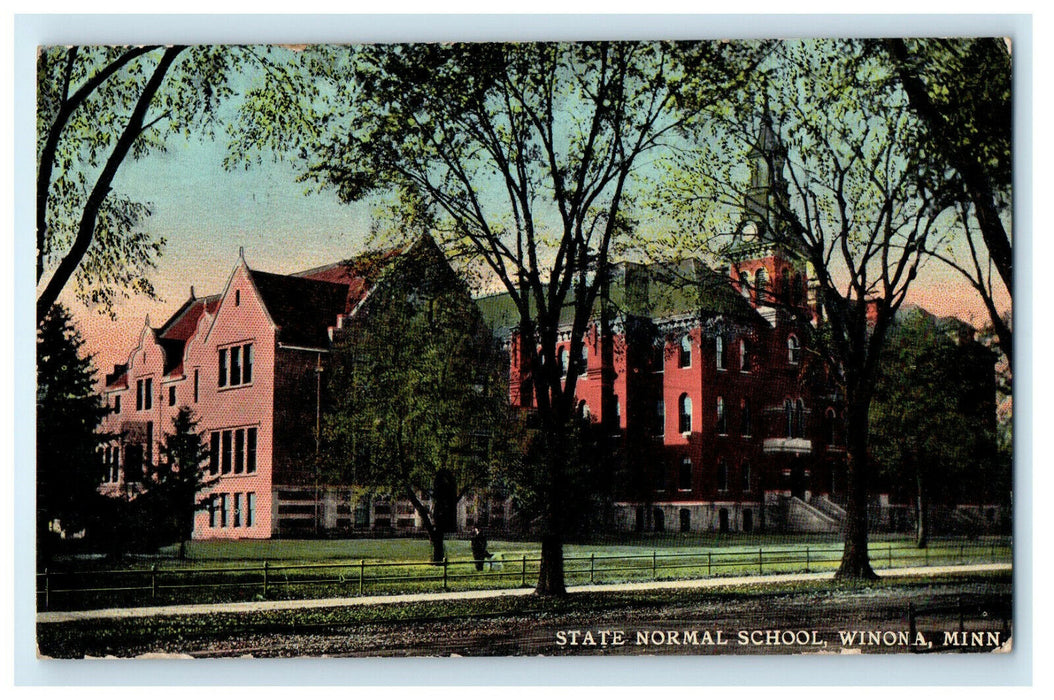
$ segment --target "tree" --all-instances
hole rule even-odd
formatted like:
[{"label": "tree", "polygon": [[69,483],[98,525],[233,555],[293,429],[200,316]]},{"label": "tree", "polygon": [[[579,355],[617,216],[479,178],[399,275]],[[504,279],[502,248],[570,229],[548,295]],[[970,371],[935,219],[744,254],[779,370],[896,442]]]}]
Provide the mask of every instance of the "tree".
[{"label": "tree", "polygon": [[50,559],[51,525],[57,520],[64,532],[73,533],[89,525],[101,497],[97,490],[102,481],[104,468],[97,450],[108,436],[98,432],[101,421],[109,411],[95,390],[94,368],[90,357],[81,355],[84,342],[64,306],[56,304],[38,328],[37,355],[37,455],[37,528],[38,562]]},{"label": "tree", "polygon": [[[428,535],[435,563],[444,561],[444,533],[455,529],[456,504],[469,492],[486,485],[511,449],[506,364],[465,289],[436,251],[439,265],[400,260],[415,267],[399,271],[404,284],[394,283],[391,275],[383,279],[334,345],[326,386],[327,404],[323,426],[324,461],[331,477],[343,483],[351,483],[410,500]],[[443,282],[433,287],[426,282],[439,279]]]},{"label": "tree", "polygon": [[208,505],[209,499],[197,497],[217,481],[218,477],[209,477],[201,467],[209,458],[209,449],[197,429],[198,423],[189,407],[183,405],[173,418],[172,432],[165,435],[161,447],[161,459],[149,468],[144,483],[145,492],[135,499],[135,506],[143,521],[150,523],[148,535],[153,545],[167,544],[174,539],[179,542],[179,557],[185,559],[186,543],[193,535],[195,513]]},{"label": "tree", "polygon": [[929,252],[963,275],[982,298],[1002,350],[1012,364],[1012,329],[994,304],[996,282],[990,269],[993,265],[1003,288],[1012,296],[1013,274],[1012,245],[1004,220],[1010,216],[1012,175],[1011,130],[1011,59],[1007,41],[999,38],[969,39],[891,39],[881,42],[913,111],[922,125],[920,137],[926,139],[933,161],[923,174],[936,202],[957,209],[968,248],[967,262],[962,261],[963,254],[934,247]]},{"label": "tree", "polygon": [[883,356],[871,412],[871,439],[873,454],[881,474],[892,482],[915,491],[916,544],[925,548],[930,534],[928,515],[933,498],[946,502],[987,502],[995,489],[985,489],[985,481],[996,487],[1001,484],[995,447],[995,400],[994,353],[970,338],[970,331],[959,322],[940,320],[917,308],[902,314],[892,328]]},{"label": "tree", "polygon": [[712,76],[715,84],[729,79],[724,55],[735,47],[716,43],[681,47],[670,44],[597,42],[576,44],[430,44],[319,48],[302,56],[303,65],[321,84],[313,109],[320,132],[305,139],[289,133],[272,143],[252,144],[277,149],[283,145],[303,151],[307,178],[335,189],[343,201],[355,201],[376,193],[390,193],[402,210],[434,230],[452,256],[489,273],[510,296],[520,315],[519,344],[531,376],[538,421],[549,446],[545,463],[546,512],[541,517],[542,560],[537,590],[541,595],[564,593],[562,548],[565,516],[573,504],[565,502],[567,443],[574,417],[577,367],[562,377],[555,352],[560,325],[570,326],[571,356],[577,356],[595,309],[613,250],[633,231],[627,209],[646,161],[669,145],[686,118],[677,105],[680,85],[688,74]]},{"label": "tree", "polygon": [[[697,152],[674,182],[669,196],[682,220],[710,225],[724,219],[724,231],[736,231],[745,207],[764,209],[764,238],[800,256],[809,265],[821,309],[812,347],[824,360],[845,404],[848,496],[844,554],[837,575],[842,578],[874,578],[868,557],[867,506],[873,467],[869,460],[869,413],[888,330],[930,248],[936,246],[946,215],[920,181],[930,157],[905,94],[890,82],[890,67],[877,59],[864,43],[852,39],[774,42],[753,84],[726,100],[723,119],[710,121],[711,129],[696,133]],[[753,178],[746,165],[754,161]]]},{"label": "tree", "polygon": [[213,135],[221,104],[233,94],[228,80],[235,69],[251,65],[282,74],[281,62],[269,59],[267,48],[231,47],[190,47],[177,45],[126,47],[89,46],[45,47],[39,51],[37,69],[37,157],[36,232],[37,320],[40,324],[69,282],[74,280],[76,296],[86,303],[109,311],[117,295],[133,292],[154,296],[154,288],[144,274],[154,267],[166,241],[141,230],[150,212],[149,204],[133,201],[113,188],[122,163],[164,150],[169,135]]}]

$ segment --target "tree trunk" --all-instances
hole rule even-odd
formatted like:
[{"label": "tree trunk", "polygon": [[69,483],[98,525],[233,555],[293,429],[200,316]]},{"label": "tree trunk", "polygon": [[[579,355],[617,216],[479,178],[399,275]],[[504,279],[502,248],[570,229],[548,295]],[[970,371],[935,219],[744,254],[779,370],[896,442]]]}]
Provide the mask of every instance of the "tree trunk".
[{"label": "tree trunk", "polygon": [[872,580],[878,578],[870,565],[868,547],[868,460],[867,456],[868,402],[857,401],[850,403],[847,425],[847,497],[845,542],[842,560],[834,578],[842,580],[853,579]]},{"label": "tree trunk", "polygon": [[435,564],[441,564],[445,557],[445,545],[443,532],[437,528],[429,531],[429,538],[432,548],[432,562]]},{"label": "tree trunk", "polygon": [[916,544],[917,548],[926,548],[928,544],[929,527],[928,508],[928,501],[925,490],[920,465],[916,464],[916,507],[917,511],[916,520]]},{"label": "tree trunk", "polygon": [[547,534],[542,536],[541,545],[542,545],[540,566],[538,582],[535,593],[542,596],[561,596],[566,595],[566,590],[564,578],[564,565],[562,545],[562,537],[558,534]]}]

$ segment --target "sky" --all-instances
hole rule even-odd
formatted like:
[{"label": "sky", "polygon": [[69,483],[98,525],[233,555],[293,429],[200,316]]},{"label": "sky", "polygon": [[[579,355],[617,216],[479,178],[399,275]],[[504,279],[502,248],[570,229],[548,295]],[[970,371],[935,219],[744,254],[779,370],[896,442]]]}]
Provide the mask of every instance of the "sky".
[{"label": "sky", "polygon": [[[149,275],[160,298],[153,300],[140,296],[118,301],[113,309],[114,319],[75,300],[69,285],[61,298],[73,311],[100,374],[111,371],[114,364],[124,363],[148,317],[151,326],[158,327],[189,298],[191,285],[198,296],[221,292],[243,249],[247,263],[255,269],[286,274],[350,257],[368,248],[371,217],[369,204],[341,205],[332,191],[317,192],[297,180],[292,164],[267,161],[250,169],[229,171],[222,166],[227,142],[222,133],[214,140],[176,137],[169,140],[167,150],[123,163],[114,187],[137,201],[150,202],[153,213],[143,228],[167,241],[157,269]],[[915,282],[906,302],[917,304],[940,316],[955,315],[980,327],[988,317],[979,296],[954,272],[932,261]],[[1005,293],[998,298],[1002,308],[1010,308]]]}]

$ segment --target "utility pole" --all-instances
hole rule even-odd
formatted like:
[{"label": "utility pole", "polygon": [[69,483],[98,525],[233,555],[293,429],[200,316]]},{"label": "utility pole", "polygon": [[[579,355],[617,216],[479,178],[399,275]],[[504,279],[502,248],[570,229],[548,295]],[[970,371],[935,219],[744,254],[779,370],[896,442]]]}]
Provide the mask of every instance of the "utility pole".
[{"label": "utility pole", "polygon": [[318,353],[316,367],[314,371],[316,376],[316,414],[315,437],[316,446],[314,464],[314,529],[316,537],[319,533],[320,521],[319,466],[321,438],[321,378],[323,370],[321,363],[321,353]]}]

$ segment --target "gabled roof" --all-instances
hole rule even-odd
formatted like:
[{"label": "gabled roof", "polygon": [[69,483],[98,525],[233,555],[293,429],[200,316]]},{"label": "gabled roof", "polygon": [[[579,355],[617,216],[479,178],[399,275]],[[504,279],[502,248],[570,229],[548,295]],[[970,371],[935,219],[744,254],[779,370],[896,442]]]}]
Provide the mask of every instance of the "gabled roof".
[{"label": "gabled roof", "polygon": [[278,339],[281,343],[303,347],[320,348],[327,347],[329,340],[328,329],[336,324],[338,316],[346,312],[348,300],[348,285],[295,276],[273,274],[249,269],[249,274],[271,318],[278,327]]},{"label": "gabled roof", "polygon": [[196,298],[192,297],[178,310],[170,318],[158,331],[160,339],[179,341],[187,341],[194,333],[201,317],[206,311],[214,315],[219,306],[221,296],[217,294],[208,297]]},{"label": "gabled roof", "polygon": [[345,285],[347,290],[346,303],[342,313],[348,314],[366,295],[389,264],[404,251],[404,247],[395,247],[385,250],[368,252],[350,259],[337,262],[296,273],[291,276]]}]

